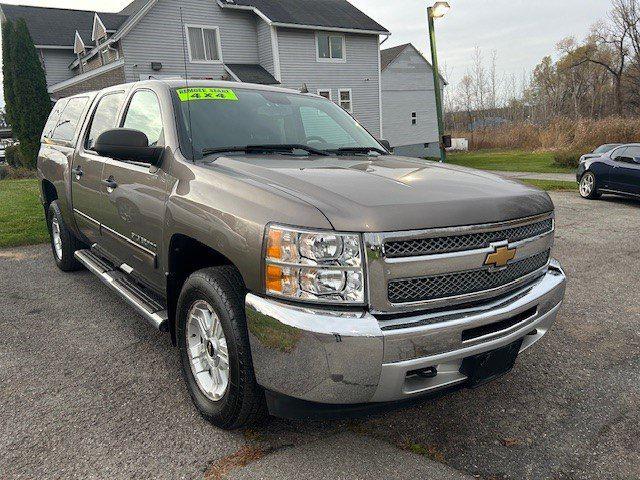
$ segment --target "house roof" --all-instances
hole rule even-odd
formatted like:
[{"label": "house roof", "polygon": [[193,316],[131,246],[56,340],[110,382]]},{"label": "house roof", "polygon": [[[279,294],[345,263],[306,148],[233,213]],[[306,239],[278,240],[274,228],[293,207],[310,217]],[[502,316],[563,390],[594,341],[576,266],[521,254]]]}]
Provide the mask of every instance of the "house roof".
[{"label": "house roof", "polygon": [[[381,71],[383,71],[397,59],[406,49],[410,47],[415,50],[424,61],[428,64],[431,69],[433,69],[432,65],[418,49],[411,43],[400,45],[395,47],[391,47],[380,51],[381,61]],[[449,85],[447,81],[441,73],[440,78],[444,85]]]},{"label": "house roof", "polygon": [[257,10],[275,24],[325,27],[332,29],[339,29],[359,31],[367,31],[386,34],[390,32],[346,0],[219,0],[219,4],[224,8],[238,8],[242,9],[253,8]]},{"label": "house roof", "polygon": [[[15,21],[21,18],[25,20],[30,33],[35,45],[52,46],[62,46],[71,47],[74,41],[76,29],[85,44],[91,44],[92,30],[95,11],[75,10],[67,9],[0,4],[0,8],[5,18],[11,21]],[[97,12],[107,30],[117,30],[128,17],[120,14],[103,12]]]},{"label": "house roof", "polygon": [[242,82],[248,83],[270,85],[277,85],[281,84],[263,67],[257,64],[232,64],[226,63],[225,66],[230,72]]},{"label": "house roof", "polygon": [[130,3],[119,12],[120,15],[124,15],[128,16],[132,15],[136,13],[144,6],[150,1],[148,0],[134,0]]}]

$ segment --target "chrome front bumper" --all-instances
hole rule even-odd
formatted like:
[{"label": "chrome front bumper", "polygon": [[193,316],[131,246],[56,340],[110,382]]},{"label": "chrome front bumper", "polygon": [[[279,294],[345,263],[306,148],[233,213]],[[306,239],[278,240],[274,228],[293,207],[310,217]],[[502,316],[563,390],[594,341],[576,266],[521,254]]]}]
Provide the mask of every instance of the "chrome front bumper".
[{"label": "chrome front bumper", "polygon": [[[479,307],[441,311],[387,320],[382,317],[377,318],[367,311],[344,311],[295,306],[250,294],[246,298],[246,313],[255,372],[258,383],[266,389],[281,395],[311,402],[330,404],[355,404],[396,401],[464,383],[467,378],[458,371],[464,358],[501,347],[523,338],[521,353],[544,336],[554,322],[565,292],[566,277],[559,264],[552,260],[549,271],[535,282],[512,294]],[[504,328],[463,340],[463,332],[480,327],[504,321]],[[429,367],[436,367],[437,375],[431,378],[411,373]]]}]

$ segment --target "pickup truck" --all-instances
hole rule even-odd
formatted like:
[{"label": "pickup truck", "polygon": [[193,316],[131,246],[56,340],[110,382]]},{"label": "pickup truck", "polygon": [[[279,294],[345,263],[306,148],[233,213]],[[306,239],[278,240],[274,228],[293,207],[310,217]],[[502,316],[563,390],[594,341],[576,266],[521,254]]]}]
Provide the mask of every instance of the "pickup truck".
[{"label": "pickup truck", "polygon": [[547,333],[555,319],[565,293],[565,274],[552,255],[555,226],[553,203],[545,192],[480,171],[390,154],[388,142],[375,140],[353,117],[331,101],[315,95],[275,87],[215,81],[153,80],[117,86],[58,100],[43,131],[38,170],[54,260],[63,272],[87,268],[157,329],[168,333],[179,352],[185,384],[200,414],[218,427],[233,430],[270,414],[293,418],[328,418],[385,410],[458,388],[479,386],[510,371],[518,355]]}]

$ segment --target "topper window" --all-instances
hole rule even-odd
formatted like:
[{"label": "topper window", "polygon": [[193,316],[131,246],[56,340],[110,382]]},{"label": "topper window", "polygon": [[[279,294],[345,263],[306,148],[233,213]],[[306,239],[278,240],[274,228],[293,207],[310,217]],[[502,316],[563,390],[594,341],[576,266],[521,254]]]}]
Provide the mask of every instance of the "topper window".
[{"label": "topper window", "polygon": [[189,58],[192,63],[220,63],[222,60],[221,55],[219,29],[217,27],[195,26],[186,26],[187,32],[187,38]]},{"label": "topper window", "polygon": [[320,32],[316,34],[317,48],[317,60],[323,62],[341,62],[345,61],[345,52],[346,48],[345,41],[345,36],[340,34],[332,34]]}]

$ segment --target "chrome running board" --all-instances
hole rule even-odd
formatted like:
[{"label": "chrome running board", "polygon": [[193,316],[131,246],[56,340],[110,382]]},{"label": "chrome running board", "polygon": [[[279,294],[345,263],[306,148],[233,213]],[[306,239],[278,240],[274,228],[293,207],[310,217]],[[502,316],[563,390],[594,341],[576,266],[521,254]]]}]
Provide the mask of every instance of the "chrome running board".
[{"label": "chrome running board", "polygon": [[168,331],[168,313],[166,308],[159,299],[149,292],[146,291],[141,287],[127,274],[87,249],[76,251],[74,255],[77,260],[85,266],[88,270],[94,274],[106,285],[119,295],[152,325],[159,330],[164,332]]}]

